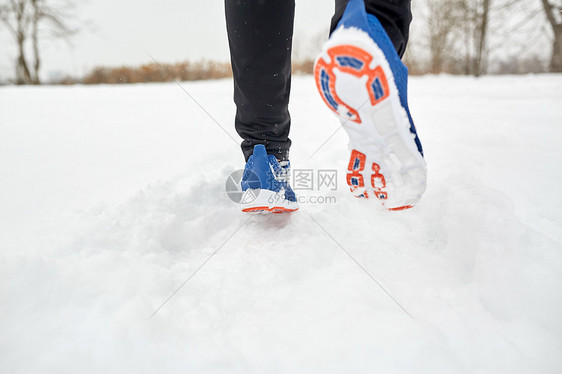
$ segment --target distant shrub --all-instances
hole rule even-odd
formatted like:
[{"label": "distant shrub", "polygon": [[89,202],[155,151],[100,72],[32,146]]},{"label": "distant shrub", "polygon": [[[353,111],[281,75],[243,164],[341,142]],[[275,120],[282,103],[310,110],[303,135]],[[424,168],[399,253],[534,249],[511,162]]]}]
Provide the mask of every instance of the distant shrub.
[{"label": "distant shrub", "polygon": [[137,67],[126,66],[118,67],[96,67],[82,79],[84,84],[120,84],[133,83],[156,82],[166,82],[176,80],[185,81],[226,78],[232,76],[232,71],[229,63],[223,63],[211,61],[185,62],[173,64],[159,64],[155,63],[147,64]]},{"label": "distant shrub", "polygon": [[295,74],[301,74],[306,75],[313,74],[314,63],[314,59],[301,59],[303,60],[293,61],[292,64],[292,72]]}]

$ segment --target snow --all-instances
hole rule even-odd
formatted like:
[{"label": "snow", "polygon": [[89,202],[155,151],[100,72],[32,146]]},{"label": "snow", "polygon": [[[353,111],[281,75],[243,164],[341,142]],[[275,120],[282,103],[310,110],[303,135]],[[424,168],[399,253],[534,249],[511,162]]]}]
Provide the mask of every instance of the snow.
[{"label": "snow", "polygon": [[[213,120],[174,83],[120,86],[6,87],[0,89],[0,364],[5,373],[156,373],[376,373],[558,373],[562,371],[562,200],[559,191],[562,180],[562,75],[470,78],[445,76],[411,77],[410,104],[425,150],[429,171],[428,190],[418,206],[407,212],[387,212],[374,201],[357,200],[346,190],[345,177],[348,155],[345,133],[341,130],[316,151],[340,125],[317,96],[312,77],[294,77],[291,107],[293,119],[291,161],[294,169],[338,169],[338,190],[298,191],[303,200],[300,211],[290,215],[252,216],[242,214],[223,190],[228,174],[244,166],[233,125],[232,82],[228,80],[181,84],[212,116]],[[317,196],[335,196],[336,202],[306,203]]]}]

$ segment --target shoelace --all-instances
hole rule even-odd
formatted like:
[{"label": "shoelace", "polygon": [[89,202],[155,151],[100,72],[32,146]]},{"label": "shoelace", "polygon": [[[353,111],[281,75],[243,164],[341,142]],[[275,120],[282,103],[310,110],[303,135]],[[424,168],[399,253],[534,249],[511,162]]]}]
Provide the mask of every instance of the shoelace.
[{"label": "shoelace", "polygon": [[285,183],[289,182],[290,176],[290,165],[289,161],[279,161],[278,163],[279,167],[278,168],[276,164],[273,170],[275,175],[275,179],[281,182]]}]

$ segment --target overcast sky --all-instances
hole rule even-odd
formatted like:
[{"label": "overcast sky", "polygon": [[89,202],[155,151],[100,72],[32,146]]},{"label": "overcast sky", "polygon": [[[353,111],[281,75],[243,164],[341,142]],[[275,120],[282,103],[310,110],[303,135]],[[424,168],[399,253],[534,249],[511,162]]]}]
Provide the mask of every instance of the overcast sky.
[{"label": "overcast sky", "polygon": [[[225,61],[229,59],[224,12],[224,0],[90,0],[86,3],[82,2],[78,9],[80,18],[91,22],[94,25],[73,39],[73,47],[69,48],[63,41],[47,42],[43,49],[43,63],[42,74],[44,79],[57,71],[81,76],[95,66],[104,65],[138,64],[151,61],[145,50],[162,62],[172,62],[205,58]],[[334,6],[334,0],[296,0],[295,38],[305,40],[328,29]],[[5,78],[13,75],[13,61],[17,56],[6,30],[0,29],[0,77]]]}]

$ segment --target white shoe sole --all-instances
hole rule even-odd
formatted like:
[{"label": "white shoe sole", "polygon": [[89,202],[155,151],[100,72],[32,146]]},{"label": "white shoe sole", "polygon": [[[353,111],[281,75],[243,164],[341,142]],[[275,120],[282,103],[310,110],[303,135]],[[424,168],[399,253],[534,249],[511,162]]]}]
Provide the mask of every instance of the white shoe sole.
[{"label": "white shoe sole", "polygon": [[283,190],[277,193],[266,189],[247,189],[245,193],[243,200],[247,200],[248,202],[242,204],[242,211],[248,213],[259,213],[263,214],[274,213],[289,213],[298,210],[298,203],[285,199]]}]

